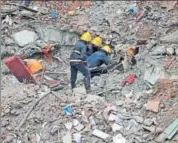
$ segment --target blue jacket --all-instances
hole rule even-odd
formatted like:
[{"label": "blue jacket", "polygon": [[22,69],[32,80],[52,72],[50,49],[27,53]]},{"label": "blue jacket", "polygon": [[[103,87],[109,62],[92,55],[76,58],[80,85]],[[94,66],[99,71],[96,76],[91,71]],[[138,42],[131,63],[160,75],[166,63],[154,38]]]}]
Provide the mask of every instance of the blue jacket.
[{"label": "blue jacket", "polygon": [[80,40],[75,44],[73,49],[80,52],[81,53],[72,52],[71,57],[70,55],[70,59],[77,59],[84,60],[84,62],[87,58],[87,45],[82,41]]},{"label": "blue jacket", "polygon": [[91,68],[99,66],[103,64],[103,63],[107,65],[111,62],[110,61],[109,58],[103,50],[99,50],[101,51],[98,51],[94,53],[89,57],[88,57],[86,61],[87,61],[89,68]]},{"label": "blue jacket", "polygon": [[88,47],[87,50],[87,55],[88,57],[92,55],[93,54],[93,50],[92,47]]},{"label": "blue jacket", "polygon": [[87,50],[87,56],[90,56],[94,53],[98,51],[98,48],[94,47],[88,47]]}]

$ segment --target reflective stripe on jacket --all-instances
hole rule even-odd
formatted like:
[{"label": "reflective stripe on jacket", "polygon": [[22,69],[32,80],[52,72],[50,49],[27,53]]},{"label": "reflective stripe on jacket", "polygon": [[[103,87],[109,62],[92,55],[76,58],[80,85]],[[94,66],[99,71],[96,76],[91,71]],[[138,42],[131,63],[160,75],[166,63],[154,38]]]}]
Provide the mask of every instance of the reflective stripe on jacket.
[{"label": "reflective stripe on jacket", "polygon": [[75,44],[73,49],[75,50],[73,51],[78,51],[78,53],[76,52],[72,52],[71,57],[70,55],[70,59],[79,59],[85,61],[87,57],[86,53],[87,55],[86,51],[87,53],[87,47],[83,41],[80,40]]}]

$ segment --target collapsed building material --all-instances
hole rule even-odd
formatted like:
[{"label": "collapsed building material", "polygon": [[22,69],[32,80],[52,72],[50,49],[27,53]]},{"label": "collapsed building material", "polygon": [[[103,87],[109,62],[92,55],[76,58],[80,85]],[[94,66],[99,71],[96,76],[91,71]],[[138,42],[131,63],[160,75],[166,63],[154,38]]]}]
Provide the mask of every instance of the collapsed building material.
[{"label": "collapsed building material", "polygon": [[[20,2],[8,4],[4,1],[2,8],[2,32],[3,58],[13,55],[21,55],[24,51],[28,53],[31,48],[37,49],[40,53],[47,44],[51,45],[56,44],[51,63],[48,63],[43,59],[46,69],[44,77],[45,83],[40,87],[39,85],[18,83],[10,74],[3,74],[1,90],[2,96],[2,139],[11,142],[39,141],[56,143],[63,140],[70,143],[74,140],[80,142],[116,142],[141,142],[145,143],[150,142],[155,142],[160,133],[178,116],[177,110],[177,81],[172,81],[172,79],[176,79],[177,69],[176,59],[172,62],[164,67],[164,63],[168,56],[176,58],[177,50],[176,35],[173,34],[177,31],[177,22],[176,9],[171,8],[170,12],[158,5],[147,2],[120,1],[92,1],[90,7],[77,7],[76,2],[68,1],[62,1],[58,3],[57,1],[33,1],[28,8],[22,7],[19,8]],[[77,88],[72,92],[69,85],[69,55],[72,51],[72,47],[79,38],[80,33],[86,30],[90,31],[93,35],[98,34],[107,42],[113,46],[113,52],[110,57],[113,62],[111,66],[107,67],[107,74],[99,74],[99,76],[94,76],[91,80],[92,94],[86,94],[81,84],[82,76],[78,74]],[[134,53],[135,65],[131,64],[127,51],[129,47],[139,47],[139,52],[135,55]],[[42,100],[32,109],[33,101],[36,101],[48,88],[58,92],[50,92],[51,96],[47,96]],[[92,135],[93,130],[97,129],[109,137],[105,139],[101,139]],[[131,77],[128,83],[123,88],[120,83],[130,74],[136,75]],[[66,105],[72,108],[72,116],[66,115],[63,109]],[[18,133],[14,129],[19,126],[19,119],[25,120]],[[112,103],[115,107],[107,107],[108,112],[103,112],[107,103]],[[151,96],[159,98],[156,102],[150,99]],[[30,38],[23,35],[30,32]],[[78,121],[76,126],[73,125],[73,120]],[[6,69],[3,65],[3,71],[7,73]],[[161,81],[157,78],[167,78]],[[154,111],[150,113],[147,109],[152,110]],[[161,126],[163,130],[157,130]],[[178,140],[170,137],[170,140]],[[30,12],[31,8],[36,11]],[[170,40],[172,33],[174,37]],[[29,113],[31,108],[33,112]],[[18,33],[22,31],[22,35]],[[152,103],[146,105],[147,102]],[[81,1],[80,3],[86,3]],[[104,97],[96,96],[99,95]]]}]

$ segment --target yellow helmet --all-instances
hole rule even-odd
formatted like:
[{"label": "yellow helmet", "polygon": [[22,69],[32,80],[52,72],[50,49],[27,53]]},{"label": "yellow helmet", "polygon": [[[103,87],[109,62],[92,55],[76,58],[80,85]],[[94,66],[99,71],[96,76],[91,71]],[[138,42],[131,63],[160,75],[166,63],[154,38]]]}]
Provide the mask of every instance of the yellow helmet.
[{"label": "yellow helmet", "polygon": [[107,45],[106,45],[102,47],[102,51],[103,50],[110,54],[111,52],[111,47]]},{"label": "yellow helmet", "polygon": [[91,42],[91,44],[95,45],[93,46],[101,47],[102,45],[102,38],[98,36],[94,38]]},{"label": "yellow helmet", "polygon": [[82,40],[88,42],[90,42],[92,38],[91,34],[88,32],[86,32],[82,34],[80,38]]}]

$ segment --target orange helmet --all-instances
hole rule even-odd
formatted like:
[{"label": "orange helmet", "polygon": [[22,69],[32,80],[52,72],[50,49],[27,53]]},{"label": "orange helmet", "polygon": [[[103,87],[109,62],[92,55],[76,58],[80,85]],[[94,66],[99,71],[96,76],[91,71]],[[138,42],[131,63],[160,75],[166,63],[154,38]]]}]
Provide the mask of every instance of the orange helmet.
[{"label": "orange helmet", "polygon": [[133,48],[128,48],[128,55],[130,56],[134,56],[135,54],[135,49]]}]

